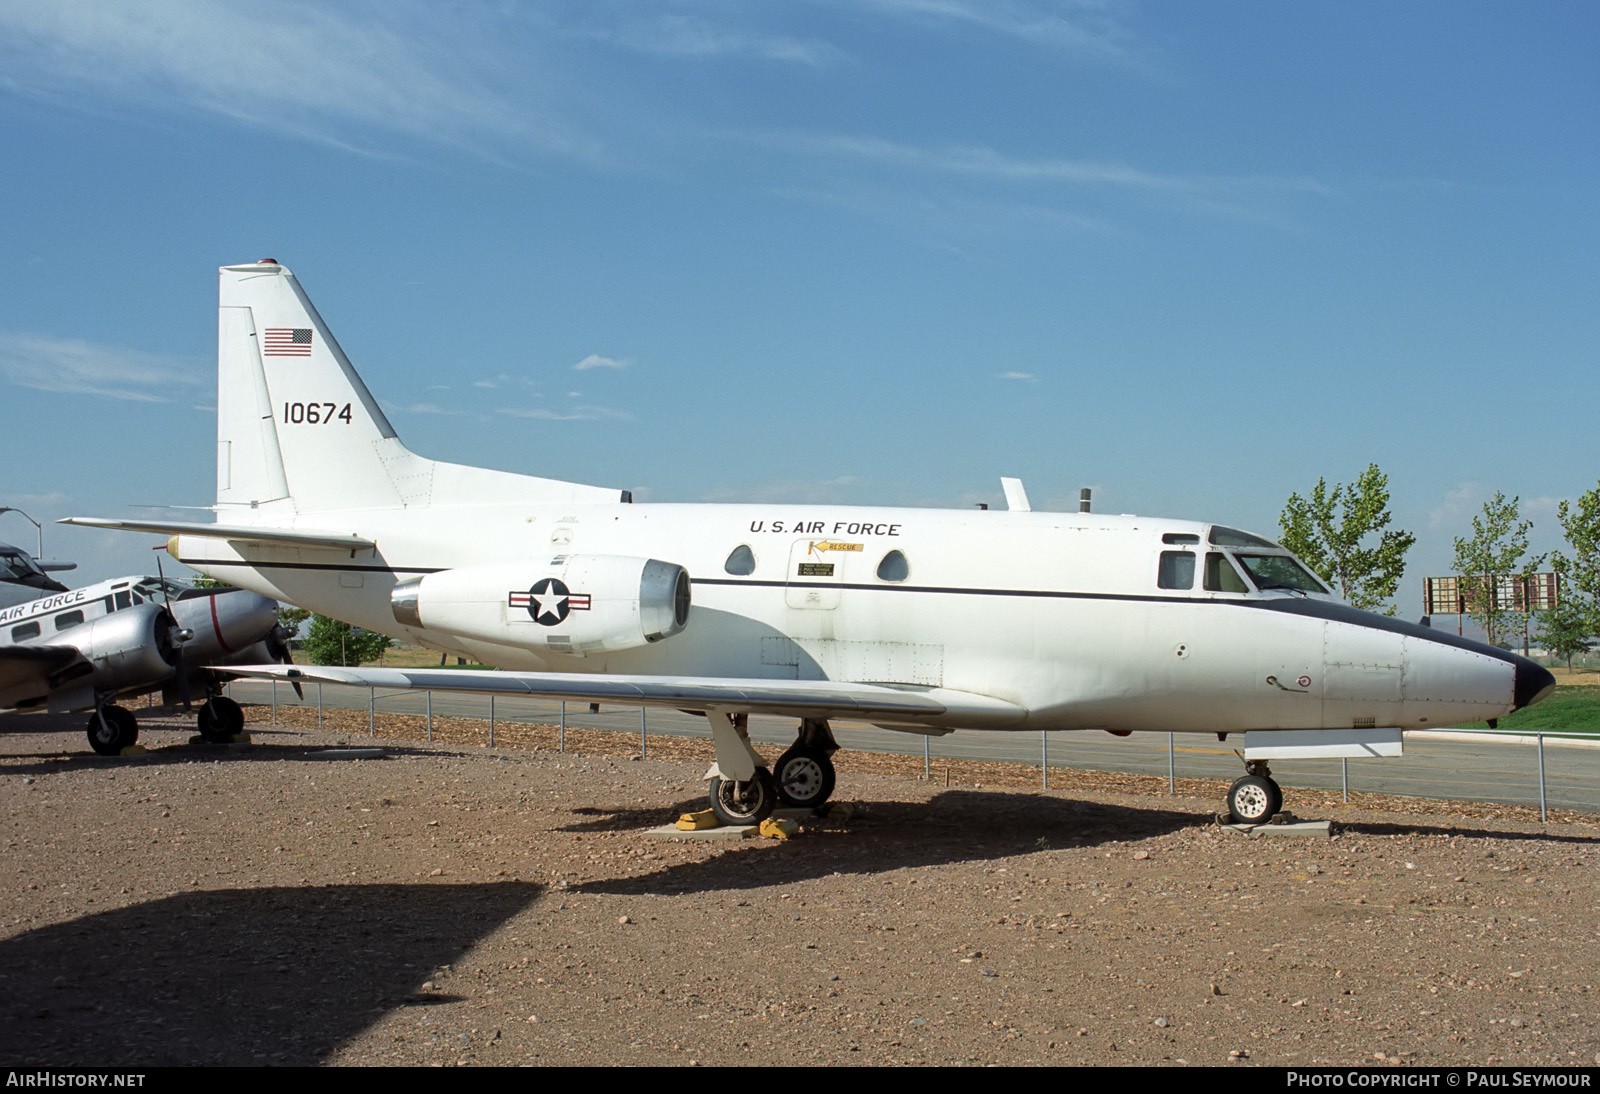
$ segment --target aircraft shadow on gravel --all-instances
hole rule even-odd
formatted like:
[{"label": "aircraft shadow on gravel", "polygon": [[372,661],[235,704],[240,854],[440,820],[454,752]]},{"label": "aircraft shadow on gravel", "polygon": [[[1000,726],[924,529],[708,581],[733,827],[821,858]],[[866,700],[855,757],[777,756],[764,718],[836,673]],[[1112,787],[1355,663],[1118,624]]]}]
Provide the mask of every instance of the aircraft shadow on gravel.
[{"label": "aircraft shadow on gravel", "polygon": [[[817,820],[811,832],[776,848],[758,840],[738,845],[741,849],[780,851],[757,859],[741,854],[722,854],[701,862],[672,865],[647,875],[585,882],[572,887],[579,892],[661,894],[740,888],[761,888],[840,873],[870,875],[910,867],[996,859],[1037,852],[1098,846],[1106,842],[1153,837],[1211,822],[1210,816],[1161,808],[1137,808],[1073,800],[1020,796],[1015,792],[954,790],[941,793],[929,802],[864,802],[848,822]],[[619,810],[600,820],[563,827],[564,832],[633,829],[664,822],[659,810]]]},{"label": "aircraft shadow on gravel", "polygon": [[535,903],[544,887],[530,882],[485,884],[390,884],[202,891],[175,895],[30,931],[0,943],[0,1057],[11,1066],[313,1065],[395,1007],[451,1001],[419,990],[441,965],[453,964],[478,941]]}]

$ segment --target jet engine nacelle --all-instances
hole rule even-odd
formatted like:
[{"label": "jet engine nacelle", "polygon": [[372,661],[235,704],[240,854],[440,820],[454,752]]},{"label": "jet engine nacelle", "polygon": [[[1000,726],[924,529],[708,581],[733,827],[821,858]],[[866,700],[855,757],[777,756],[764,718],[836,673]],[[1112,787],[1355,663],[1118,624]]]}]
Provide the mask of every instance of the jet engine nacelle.
[{"label": "jet engine nacelle", "polygon": [[575,656],[632,649],[667,638],[685,629],[690,609],[690,582],[684,567],[657,560],[626,556],[573,554],[535,561],[467,567],[432,574],[397,585],[390,596],[394,618],[403,625],[514,646],[540,647]]},{"label": "jet engine nacelle", "polygon": [[51,710],[75,710],[94,703],[85,695],[109,695],[147,686],[153,689],[171,676],[179,658],[178,629],[170,613],[159,604],[147,603],[101,617],[57,634],[50,645],[69,645],[77,649],[83,658],[54,673],[49,683],[54,690],[48,700]]}]

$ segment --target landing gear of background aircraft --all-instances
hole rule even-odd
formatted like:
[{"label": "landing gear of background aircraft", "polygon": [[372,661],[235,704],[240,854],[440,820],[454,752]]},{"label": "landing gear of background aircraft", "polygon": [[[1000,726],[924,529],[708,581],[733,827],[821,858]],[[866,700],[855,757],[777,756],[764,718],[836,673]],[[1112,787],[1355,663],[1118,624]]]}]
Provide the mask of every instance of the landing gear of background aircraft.
[{"label": "landing gear of background aircraft", "polygon": [[709,791],[711,807],[720,823],[730,826],[742,826],[755,825],[771,816],[777,804],[777,789],[771,772],[764,767],[756,767],[752,779],[742,782],[715,777],[711,781]]},{"label": "landing gear of background aircraft", "polygon": [[91,714],[87,727],[88,741],[95,752],[104,755],[118,755],[124,749],[136,743],[138,735],[137,719],[130,711],[115,705],[108,705]]},{"label": "landing gear of background aircraft", "polygon": [[243,711],[239,704],[226,696],[215,696],[206,700],[199,710],[197,717],[197,726],[202,739],[214,743],[229,743],[242,732],[244,723]]},{"label": "landing gear of background aircraft", "polygon": [[1227,802],[1232,821],[1237,824],[1255,825],[1269,822],[1282,808],[1282,790],[1271,777],[1267,764],[1258,760],[1246,763],[1247,774],[1234,782],[1228,791]]}]

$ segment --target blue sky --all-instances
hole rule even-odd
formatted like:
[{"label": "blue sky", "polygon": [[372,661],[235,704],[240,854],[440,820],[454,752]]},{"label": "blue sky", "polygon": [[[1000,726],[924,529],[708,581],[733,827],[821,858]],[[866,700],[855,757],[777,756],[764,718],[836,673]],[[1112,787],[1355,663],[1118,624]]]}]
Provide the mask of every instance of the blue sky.
[{"label": "blue sky", "polygon": [[[1336,5],[1024,0],[721,0],[493,3],[0,3],[0,380],[11,459],[0,500],[36,517],[141,514],[129,504],[206,506],[214,495],[215,267],[272,255],[294,270],[410,446],[428,456],[633,489],[637,499],[961,506],[1000,501],[999,476],[1021,475],[1037,508],[1071,508],[1087,484],[1100,510],[1213,519],[1272,534],[1287,495],[1379,465],[1390,475],[1396,524],[1417,532],[1401,612],[1417,615],[1422,574],[1448,572],[1452,541],[1492,492],[1520,495],[1540,550],[1559,545],[1554,505],[1596,485],[1600,326],[1600,9],[1589,3],[1351,2]],[[150,569],[149,540],[47,525],[46,555],[78,559],[84,579]],[[5,513],[0,538],[31,546],[33,528]]]}]

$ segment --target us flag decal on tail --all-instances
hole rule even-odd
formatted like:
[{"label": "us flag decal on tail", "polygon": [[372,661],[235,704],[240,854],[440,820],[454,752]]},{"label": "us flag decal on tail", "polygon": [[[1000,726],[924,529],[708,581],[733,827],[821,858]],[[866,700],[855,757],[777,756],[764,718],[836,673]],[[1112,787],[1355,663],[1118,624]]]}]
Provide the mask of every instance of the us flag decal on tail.
[{"label": "us flag decal on tail", "polygon": [[307,357],[311,355],[313,332],[311,328],[270,328],[265,331],[263,343],[263,355],[268,356],[300,356]]}]

